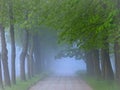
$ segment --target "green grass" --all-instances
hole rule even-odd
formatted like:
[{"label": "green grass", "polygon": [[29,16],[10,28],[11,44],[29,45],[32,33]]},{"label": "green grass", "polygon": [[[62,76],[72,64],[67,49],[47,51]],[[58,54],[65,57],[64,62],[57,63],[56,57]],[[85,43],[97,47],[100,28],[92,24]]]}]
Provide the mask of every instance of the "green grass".
[{"label": "green grass", "polygon": [[85,80],[88,85],[91,86],[92,89],[95,90],[120,90],[120,85],[119,85],[114,81],[108,81],[100,79],[97,79],[94,77],[87,76],[85,72],[83,71],[78,71],[77,74],[78,75],[84,80]]},{"label": "green grass", "polygon": [[[17,81],[16,85],[12,85],[11,87],[5,87],[4,90],[28,90],[29,88],[40,80],[44,78],[44,77],[48,75],[44,74],[41,74],[41,75],[36,76],[29,80],[22,82],[24,81],[17,80]],[[0,90],[1,90],[1,89],[0,88]]]},{"label": "green grass", "polygon": [[116,81],[108,81],[102,80],[98,79],[100,80],[93,78],[89,77],[85,77],[84,79],[93,89],[94,90],[120,90],[120,88],[117,84],[117,83],[114,82]]}]

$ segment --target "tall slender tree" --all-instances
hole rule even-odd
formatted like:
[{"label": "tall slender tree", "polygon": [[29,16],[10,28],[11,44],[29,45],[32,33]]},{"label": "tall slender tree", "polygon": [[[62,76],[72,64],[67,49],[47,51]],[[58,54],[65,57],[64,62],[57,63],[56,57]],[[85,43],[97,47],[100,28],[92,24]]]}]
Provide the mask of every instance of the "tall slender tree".
[{"label": "tall slender tree", "polygon": [[11,71],[12,83],[15,84],[16,84],[16,73],[15,64],[16,52],[15,41],[14,28],[14,22],[13,9],[13,5],[11,4],[13,4],[12,0],[9,0],[8,7],[9,5],[9,14],[10,26],[10,30],[11,44]]},{"label": "tall slender tree", "polygon": [[[115,72],[116,72],[116,79],[117,81],[120,82],[120,43],[119,43],[119,38],[120,38],[119,36],[119,34],[117,34],[119,32],[119,24],[118,23],[120,23],[119,21],[120,20],[120,10],[119,9],[120,9],[120,5],[119,4],[120,4],[120,0],[117,0],[117,2],[116,2],[117,4],[116,4],[117,5],[116,7],[117,7],[118,10],[118,14],[116,18],[117,18],[117,24],[118,24],[118,26],[117,29],[115,29],[116,31],[115,31],[116,33],[114,34],[114,37],[115,37],[115,41],[114,41],[114,55],[115,55]],[[118,36],[117,35],[118,35]],[[116,36],[117,36],[117,37]]]},{"label": "tall slender tree", "polygon": [[33,68],[34,64],[33,66],[34,62],[33,57],[33,49],[34,51],[33,42],[33,36],[31,36],[31,41],[29,50],[29,54],[30,64],[30,74],[32,78],[34,75],[33,70],[34,66]]},{"label": "tall slender tree", "polygon": [[29,52],[27,55],[27,74],[29,79],[31,79],[31,61],[29,56]]},{"label": "tall slender tree", "polygon": [[6,44],[5,33],[5,29],[1,24],[0,26],[0,32],[1,36],[0,34],[1,38],[2,50],[2,60],[4,73],[4,77],[5,85],[7,86],[11,86],[10,78],[8,66],[8,55],[7,57],[8,53],[7,47]]},{"label": "tall slender tree", "polygon": [[41,70],[42,71],[41,59],[40,55],[41,56],[40,50],[39,46],[40,48],[39,36],[37,35],[35,36],[34,37],[34,49],[35,63],[35,72],[36,74],[40,74]]},{"label": "tall slender tree", "polygon": [[117,41],[114,45],[114,49],[115,57],[115,69],[116,71],[115,70],[116,74],[116,80],[120,82],[120,45]]},{"label": "tall slender tree", "polygon": [[0,54],[0,88],[3,88],[3,81],[2,76],[2,72],[1,59],[1,52]]},{"label": "tall slender tree", "polygon": [[33,76],[33,63],[34,65],[33,56],[33,37],[32,34],[30,38],[29,36],[30,40],[28,41],[30,41],[28,51],[27,58],[27,62],[28,68],[27,66],[28,72],[28,78],[34,77]]},{"label": "tall slender tree", "polygon": [[24,38],[23,42],[22,51],[20,55],[20,72],[21,80],[25,81],[26,80],[25,69],[25,61],[28,49],[28,43],[29,39],[28,41],[29,37],[29,33],[28,30],[24,30]]}]

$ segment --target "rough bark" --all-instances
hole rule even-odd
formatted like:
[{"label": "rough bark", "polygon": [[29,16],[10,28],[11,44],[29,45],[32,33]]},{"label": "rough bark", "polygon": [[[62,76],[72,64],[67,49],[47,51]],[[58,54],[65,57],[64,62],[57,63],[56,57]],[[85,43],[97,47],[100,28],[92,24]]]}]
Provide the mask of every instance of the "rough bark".
[{"label": "rough bark", "polygon": [[25,30],[24,33],[24,38],[23,42],[22,51],[20,55],[20,74],[21,80],[25,81],[26,80],[25,69],[25,59],[27,54],[28,48],[28,44],[29,34],[27,30]]},{"label": "rough bark", "polygon": [[120,82],[120,44],[117,42],[115,42],[114,47],[115,60],[115,64],[116,76],[116,80]]},{"label": "rough bark", "polygon": [[2,57],[2,61],[3,65],[4,75],[5,86],[11,86],[10,79],[9,71],[8,66],[8,55],[7,57],[8,53],[6,46],[5,33],[4,28],[1,24],[0,26],[1,37],[2,51],[1,55]]},{"label": "rough bark", "polygon": [[103,79],[107,80],[111,80],[114,79],[114,76],[111,63],[110,61],[109,50],[109,44],[107,43],[105,44],[106,48],[102,49],[101,50],[101,61],[102,71],[102,75]]},{"label": "rough bark", "polygon": [[14,19],[13,14],[12,3],[10,0],[9,5],[9,12],[10,26],[10,30],[11,44],[11,75],[12,83],[15,84],[16,84],[16,74],[15,63],[16,51],[15,42],[14,29],[14,25],[13,21]]}]

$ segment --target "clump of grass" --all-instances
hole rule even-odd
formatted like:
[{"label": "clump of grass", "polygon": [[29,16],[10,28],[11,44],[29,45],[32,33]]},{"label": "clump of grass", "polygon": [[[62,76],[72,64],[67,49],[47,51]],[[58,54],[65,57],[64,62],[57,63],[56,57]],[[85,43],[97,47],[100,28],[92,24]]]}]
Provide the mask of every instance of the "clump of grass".
[{"label": "clump of grass", "polygon": [[93,89],[94,90],[120,90],[120,88],[116,82],[114,81],[107,81],[99,79],[97,79],[90,77],[85,77],[84,79]]},{"label": "clump of grass", "polygon": [[93,77],[87,76],[86,73],[82,73],[81,71],[76,73],[78,74],[78,75],[86,81],[86,84],[87,82],[89,86],[90,85],[93,90],[120,90],[120,86],[114,81],[109,81],[103,80],[99,78],[100,79]]},{"label": "clump of grass", "polygon": [[[12,85],[11,87],[5,87],[4,90],[28,90],[29,88],[40,80],[44,78],[44,77],[48,75],[46,74],[40,74],[42,75],[38,75],[29,80],[22,82],[24,81],[20,81],[18,78],[16,85]],[[0,90],[2,90],[1,88]]]}]

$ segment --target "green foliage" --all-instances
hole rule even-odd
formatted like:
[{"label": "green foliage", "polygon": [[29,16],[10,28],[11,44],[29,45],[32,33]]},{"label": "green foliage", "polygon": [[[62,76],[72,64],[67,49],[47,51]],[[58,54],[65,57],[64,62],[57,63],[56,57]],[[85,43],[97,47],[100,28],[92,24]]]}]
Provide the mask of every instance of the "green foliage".
[{"label": "green foliage", "polygon": [[[85,49],[98,48],[103,47],[103,41],[104,37],[109,36],[108,41],[111,42],[115,39],[113,38],[111,39],[112,35],[113,36],[116,38],[113,34],[112,32],[117,25],[115,23],[119,21],[115,18],[118,13],[118,11],[116,8],[116,1],[110,0],[73,0],[75,1],[67,0],[63,1],[59,0],[33,0],[1,0],[0,7],[1,7],[0,12],[0,22],[3,24],[8,26],[9,24],[9,17],[8,19],[9,13],[9,4],[12,3],[13,9],[13,14],[14,18],[13,23],[19,25],[20,28],[23,28],[20,30],[29,30],[30,34],[37,33],[40,31],[40,26],[45,24],[56,29],[58,29],[59,36],[60,38],[59,42],[64,42],[70,44],[76,43],[79,46],[77,47],[81,47]],[[114,31],[117,32],[117,31],[118,30]],[[117,35],[118,37],[120,36],[118,35]]]},{"label": "green foliage", "polygon": [[56,1],[53,8],[50,7],[50,9],[54,12],[50,12],[48,19],[49,25],[59,30],[60,40],[60,42],[64,42],[69,44],[73,44],[76,43],[78,47],[80,47],[84,49],[99,48],[104,47],[104,38],[108,37],[110,32],[109,33],[110,29],[112,31],[117,26],[114,20],[118,13],[117,12],[116,6],[116,2],[113,2],[113,0],[85,0],[76,0],[72,1],[70,0],[66,0],[64,1]]},{"label": "green foliage", "polygon": [[10,22],[10,18],[9,17],[10,13],[9,11],[10,7],[9,7],[11,4],[13,12],[13,17],[14,17],[12,22],[14,25],[18,25],[21,30],[29,30],[30,33],[38,33],[39,31],[39,27],[42,25],[46,15],[47,15],[47,13],[45,5],[46,1],[42,0],[16,0],[18,1],[14,0],[1,0],[0,3],[0,24],[4,25],[5,27],[9,27]]},{"label": "green foliage", "polygon": [[24,39],[24,29],[22,29],[17,25],[15,25],[15,31],[14,29],[15,37],[15,41],[17,46],[22,47],[22,43]]},{"label": "green foliage", "polygon": [[9,21],[7,20],[9,20],[8,15],[8,11],[7,0],[0,0],[0,24],[3,24],[4,26],[8,26]]},{"label": "green foliage", "polygon": [[62,58],[63,57],[69,57],[73,58],[73,57],[77,60],[85,59],[84,58],[84,52],[78,48],[73,47],[71,46],[72,47],[69,46],[67,47],[66,47],[57,54],[55,58],[58,59]]}]

